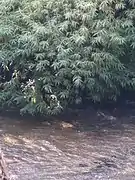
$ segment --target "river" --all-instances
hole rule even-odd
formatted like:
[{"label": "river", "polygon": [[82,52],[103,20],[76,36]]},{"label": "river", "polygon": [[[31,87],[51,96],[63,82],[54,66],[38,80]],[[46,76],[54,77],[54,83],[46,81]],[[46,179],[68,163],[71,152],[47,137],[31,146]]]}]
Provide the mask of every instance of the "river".
[{"label": "river", "polygon": [[[118,124],[112,127],[108,125],[99,126],[100,122],[93,124],[88,119],[85,121],[78,121],[82,124],[77,128],[60,128],[59,121],[53,122],[51,124],[38,120],[28,120],[30,119],[0,116],[0,135],[2,148],[8,167],[10,176],[12,180],[135,180],[135,124],[133,122],[125,122],[124,119],[128,119],[129,116],[125,117],[119,117]],[[87,118],[82,115],[79,119]],[[133,115],[131,120],[135,119]]]}]

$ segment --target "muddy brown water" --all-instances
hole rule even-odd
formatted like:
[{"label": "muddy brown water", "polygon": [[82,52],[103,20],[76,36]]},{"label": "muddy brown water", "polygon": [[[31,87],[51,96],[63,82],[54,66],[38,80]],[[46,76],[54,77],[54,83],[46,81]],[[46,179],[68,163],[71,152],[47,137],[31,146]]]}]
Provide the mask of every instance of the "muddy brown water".
[{"label": "muddy brown water", "polygon": [[80,131],[73,129],[61,129],[55,124],[49,125],[40,121],[19,120],[16,118],[0,117],[0,136],[2,149],[7,162],[10,176],[14,180],[135,180],[135,125],[132,123],[126,123],[122,122],[120,127],[116,127],[112,128],[107,126],[100,128],[96,126],[90,127],[93,125],[86,123]]}]

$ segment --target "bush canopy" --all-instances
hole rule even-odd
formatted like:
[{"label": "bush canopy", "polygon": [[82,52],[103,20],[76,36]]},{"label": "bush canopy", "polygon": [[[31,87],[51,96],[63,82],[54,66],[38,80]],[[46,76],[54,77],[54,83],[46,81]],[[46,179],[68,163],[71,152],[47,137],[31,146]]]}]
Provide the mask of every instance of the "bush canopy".
[{"label": "bush canopy", "polygon": [[135,0],[20,0],[0,0],[0,89],[0,107],[16,107],[20,109],[21,113],[40,114],[56,114],[70,105],[82,103],[86,100],[91,100],[95,102],[100,102],[104,100],[116,100],[122,89],[135,89]]}]

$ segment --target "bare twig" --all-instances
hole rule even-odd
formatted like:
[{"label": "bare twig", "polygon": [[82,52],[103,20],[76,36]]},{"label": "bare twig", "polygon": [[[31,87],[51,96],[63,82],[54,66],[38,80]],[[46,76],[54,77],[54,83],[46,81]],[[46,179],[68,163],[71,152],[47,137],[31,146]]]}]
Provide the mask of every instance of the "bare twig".
[{"label": "bare twig", "polygon": [[1,149],[0,150],[0,161],[1,175],[1,179],[4,180],[10,180],[8,173],[7,166],[4,156]]}]

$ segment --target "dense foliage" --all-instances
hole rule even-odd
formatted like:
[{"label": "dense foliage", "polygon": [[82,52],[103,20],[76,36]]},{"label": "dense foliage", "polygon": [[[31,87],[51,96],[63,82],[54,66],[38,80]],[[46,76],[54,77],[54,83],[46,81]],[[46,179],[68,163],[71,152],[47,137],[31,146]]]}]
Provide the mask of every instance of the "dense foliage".
[{"label": "dense foliage", "polygon": [[0,0],[0,76],[0,103],[1,107],[19,107],[22,113],[27,112],[33,114],[37,113],[50,114],[55,114],[59,112],[64,108],[72,104],[82,103],[87,99],[94,101],[101,101],[105,99],[115,100],[120,93],[122,89],[134,89],[135,85],[135,62],[134,58],[135,52],[135,0],[20,0]]}]

